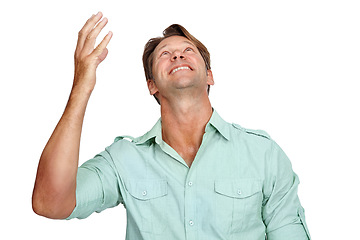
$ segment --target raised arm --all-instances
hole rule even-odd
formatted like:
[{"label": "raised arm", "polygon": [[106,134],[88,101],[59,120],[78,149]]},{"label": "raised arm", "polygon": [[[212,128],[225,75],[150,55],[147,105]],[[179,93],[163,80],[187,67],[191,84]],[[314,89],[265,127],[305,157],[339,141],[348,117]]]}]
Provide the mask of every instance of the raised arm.
[{"label": "raised arm", "polygon": [[111,31],[107,34],[98,46],[94,49],[96,39],[100,32],[109,21],[105,18],[102,19],[102,13],[100,12],[89,19],[79,33],[75,54],[75,70],[73,86],[64,112],[56,127],[44,149],[40,159],[33,193],[32,202],[33,209],[35,213],[49,218],[60,219],[68,217],[74,209],[76,202],[76,179],[79,155],[80,139],[85,111],[87,104],[96,82],[96,70],[98,65],[106,58],[108,51],[106,48],[112,36]]}]

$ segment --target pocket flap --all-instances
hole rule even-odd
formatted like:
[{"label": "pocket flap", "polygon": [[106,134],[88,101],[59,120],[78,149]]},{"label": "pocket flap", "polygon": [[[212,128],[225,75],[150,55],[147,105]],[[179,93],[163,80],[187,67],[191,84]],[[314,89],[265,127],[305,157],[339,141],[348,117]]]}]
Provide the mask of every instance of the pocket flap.
[{"label": "pocket flap", "polygon": [[215,181],[215,191],[220,194],[230,197],[235,198],[244,198],[249,197],[261,191],[261,185],[259,180],[249,179],[241,179],[231,180],[225,179],[227,180],[219,180]]},{"label": "pocket flap", "polygon": [[137,180],[129,181],[125,184],[128,191],[134,198],[141,200],[147,200],[156,198],[161,197],[167,195],[167,181],[162,179],[160,180]]}]

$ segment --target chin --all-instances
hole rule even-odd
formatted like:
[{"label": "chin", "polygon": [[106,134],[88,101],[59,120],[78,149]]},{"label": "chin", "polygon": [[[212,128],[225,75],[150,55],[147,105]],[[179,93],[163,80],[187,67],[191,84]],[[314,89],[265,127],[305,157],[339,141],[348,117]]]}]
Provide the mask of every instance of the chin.
[{"label": "chin", "polygon": [[194,87],[194,83],[191,81],[183,81],[175,83],[176,90],[177,89],[186,89]]}]

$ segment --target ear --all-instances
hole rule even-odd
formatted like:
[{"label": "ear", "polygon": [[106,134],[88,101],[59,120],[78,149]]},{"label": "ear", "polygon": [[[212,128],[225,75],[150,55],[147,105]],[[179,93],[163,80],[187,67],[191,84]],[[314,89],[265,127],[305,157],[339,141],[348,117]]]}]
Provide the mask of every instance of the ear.
[{"label": "ear", "polygon": [[150,95],[153,95],[157,93],[158,91],[158,89],[156,85],[154,80],[153,79],[149,79],[147,80],[147,84],[149,91]]},{"label": "ear", "polygon": [[207,71],[207,84],[210,85],[214,85],[214,80],[212,72],[209,68]]}]

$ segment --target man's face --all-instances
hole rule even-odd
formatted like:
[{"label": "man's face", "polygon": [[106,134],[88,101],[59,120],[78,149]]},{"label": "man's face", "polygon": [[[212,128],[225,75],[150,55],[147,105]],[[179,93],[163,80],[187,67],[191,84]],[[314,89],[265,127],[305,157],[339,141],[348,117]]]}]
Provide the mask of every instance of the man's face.
[{"label": "man's face", "polygon": [[211,70],[207,70],[205,63],[200,53],[195,45],[191,41],[184,37],[180,36],[173,36],[165,39],[157,46],[154,52],[154,57],[152,69],[154,79],[148,81],[149,90],[151,94],[159,94],[163,96],[174,93],[177,91],[187,89],[200,89],[206,92],[208,85],[213,85],[213,82]]}]

